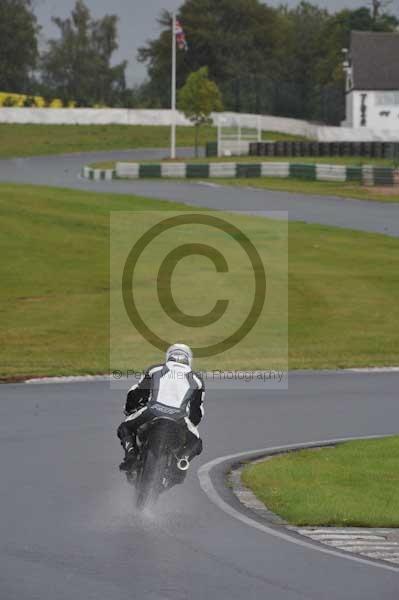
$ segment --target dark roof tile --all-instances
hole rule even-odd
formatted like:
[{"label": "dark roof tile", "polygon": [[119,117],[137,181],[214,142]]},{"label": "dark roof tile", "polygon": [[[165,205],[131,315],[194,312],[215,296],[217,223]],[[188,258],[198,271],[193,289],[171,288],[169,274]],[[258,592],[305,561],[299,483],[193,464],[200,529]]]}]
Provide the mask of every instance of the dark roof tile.
[{"label": "dark roof tile", "polygon": [[399,90],[399,33],[385,33],[352,31],[351,36],[351,43],[350,56],[353,69],[353,81],[354,89],[363,90]]}]

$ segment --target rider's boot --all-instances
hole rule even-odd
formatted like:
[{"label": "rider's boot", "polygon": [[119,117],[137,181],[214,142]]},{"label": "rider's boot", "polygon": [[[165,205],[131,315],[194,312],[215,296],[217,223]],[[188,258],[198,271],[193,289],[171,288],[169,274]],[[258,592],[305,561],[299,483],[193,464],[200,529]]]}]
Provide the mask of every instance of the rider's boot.
[{"label": "rider's boot", "polygon": [[127,471],[131,469],[135,462],[137,457],[135,444],[131,440],[123,442],[123,446],[125,450],[125,455],[124,459],[119,466],[120,471]]}]

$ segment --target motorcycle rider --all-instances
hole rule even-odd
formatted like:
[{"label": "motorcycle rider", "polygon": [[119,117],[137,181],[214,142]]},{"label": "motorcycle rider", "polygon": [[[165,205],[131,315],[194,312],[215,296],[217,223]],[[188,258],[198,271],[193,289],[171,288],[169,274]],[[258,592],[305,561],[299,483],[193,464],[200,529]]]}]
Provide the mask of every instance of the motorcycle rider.
[{"label": "motorcycle rider", "polygon": [[136,435],[138,428],[152,419],[151,404],[156,403],[177,408],[183,405],[187,405],[187,416],[185,420],[187,429],[186,434],[186,441],[180,455],[190,461],[202,452],[202,443],[197,428],[204,414],[203,403],[205,390],[203,381],[199,374],[191,370],[193,355],[190,348],[183,344],[176,343],[169,347],[166,353],[165,363],[150,367],[141,378],[138,384],[132,386],[127,395],[125,410],[126,420],[119,426],[117,434],[125,451],[125,457],[120,466],[120,470],[129,470],[134,462],[137,454]]}]

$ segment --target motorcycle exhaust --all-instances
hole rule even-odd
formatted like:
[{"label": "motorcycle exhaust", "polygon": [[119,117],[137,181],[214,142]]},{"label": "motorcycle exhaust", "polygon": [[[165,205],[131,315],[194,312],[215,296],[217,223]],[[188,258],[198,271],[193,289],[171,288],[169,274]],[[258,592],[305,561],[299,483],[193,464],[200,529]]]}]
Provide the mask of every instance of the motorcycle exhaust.
[{"label": "motorcycle exhaust", "polygon": [[189,461],[187,457],[182,457],[184,458],[180,458],[177,462],[177,468],[182,471],[186,471],[188,470],[190,465]]}]

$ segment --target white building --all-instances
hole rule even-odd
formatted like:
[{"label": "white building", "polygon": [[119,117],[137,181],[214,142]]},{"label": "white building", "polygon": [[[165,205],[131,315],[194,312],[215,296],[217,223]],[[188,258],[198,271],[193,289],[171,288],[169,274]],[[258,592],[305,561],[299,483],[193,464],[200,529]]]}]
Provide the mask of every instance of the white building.
[{"label": "white building", "polygon": [[362,127],[375,130],[399,130],[399,33],[362,32],[354,31],[351,34],[351,44],[344,66],[346,74],[346,119],[341,126],[357,128]]}]

